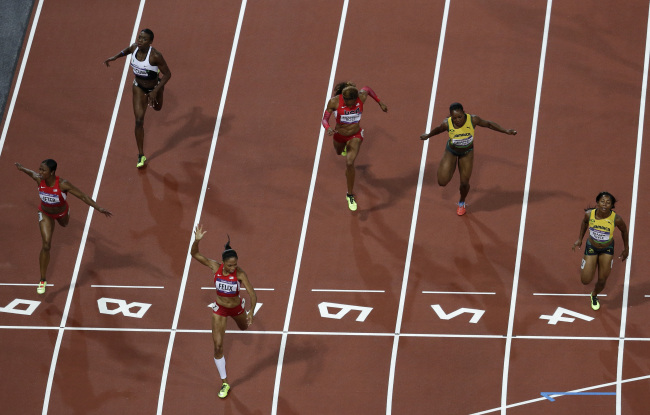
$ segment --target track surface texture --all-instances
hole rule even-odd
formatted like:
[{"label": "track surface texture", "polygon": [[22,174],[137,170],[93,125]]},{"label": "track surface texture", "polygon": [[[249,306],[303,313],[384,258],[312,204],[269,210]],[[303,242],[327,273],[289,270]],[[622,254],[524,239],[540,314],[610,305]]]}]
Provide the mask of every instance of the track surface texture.
[{"label": "track surface texture", "polygon": [[[537,0],[344,0],[224,1],[118,0],[107,2],[36,0],[26,33],[13,33],[19,55],[3,115],[0,168],[0,356],[2,413],[11,414],[454,414],[648,414],[650,283],[647,278],[649,239],[640,237],[650,229],[650,150],[641,144],[650,127],[646,119],[649,1],[626,2]],[[208,257],[219,258],[228,234],[258,295],[254,325],[242,332],[229,320],[224,348],[232,390],[226,399],[217,398],[221,380],[213,362],[209,304],[215,296],[211,273],[188,256],[195,226],[200,223],[208,231],[199,248]],[[593,311],[578,272],[583,252],[571,252],[585,210],[604,189],[617,196],[616,210],[630,229],[630,257],[624,263],[616,258],[598,311]],[[338,156],[319,122],[334,84],[344,79],[371,86],[389,107],[385,114],[371,98],[366,101],[362,124],[365,137],[355,164],[358,211],[346,208],[345,158]],[[142,28],[149,28],[173,75],[166,87],[163,111],[147,110],[145,121],[146,168],[136,169],[131,72],[122,58],[105,67],[102,62],[130,44]],[[46,295],[38,295],[40,237],[35,184],[13,166],[16,161],[35,171],[47,157],[58,161],[58,173],[114,213],[108,219],[72,196],[70,225],[54,229]],[[418,137],[447,118],[451,102],[461,102],[467,112],[519,131],[515,137],[477,127],[467,215],[457,216],[459,172],[445,188],[438,185],[436,173],[444,151],[445,133],[422,142]],[[616,230],[616,257],[624,245]]]}]

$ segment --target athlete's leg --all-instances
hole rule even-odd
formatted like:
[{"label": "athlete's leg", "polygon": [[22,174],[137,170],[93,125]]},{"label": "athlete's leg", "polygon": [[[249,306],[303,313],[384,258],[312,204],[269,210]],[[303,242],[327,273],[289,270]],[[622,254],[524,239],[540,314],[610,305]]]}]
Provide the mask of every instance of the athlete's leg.
[{"label": "athlete's leg", "polygon": [[225,369],[225,360],[223,352],[223,341],[225,333],[227,318],[213,313],[212,318],[212,334],[214,346],[214,358],[223,383],[227,383],[227,375]]},{"label": "athlete's leg", "polygon": [[39,226],[42,238],[42,248],[39,257],[39,264],[41,281],[46,281],[46,273],[50,259],[50,254],[51,242],[55,224],[53,219],[41,212],[38,212],[39,222]]},{"label": "athlete's leg", "polygon": [[139,155],[144,155],[143,143],[144,141],[144,119],[147,107],[147,96],[144,91],[135,85],[132,86],[133,96],[133,107],[135,118],[135,137]]},{"label": "athlete's leg", "polygon": [[593,295],[598,295],[605,288],[606,282],[611,272],[613,257],[612,255],[604,254],[599,254],[598,257],[598,279],[593,292]]},{"label": "athlete's leg", "polygon": [[438,184],[441,186],[445,186],[449,183],[452,178],[456,168],[457,157],[445,150],[442,158],[438,168],[437,174]]},{"label": "athlete's leg", "polygon": [[66,227],[68,225],[70,217],[70,213],[69,206],[65,216],[61,218],[58,218],[57,221],[62,227]]},{"label": "athlete's leg", "polygon": [[347,187],[348,189],[348,194],[352,195],[355,179],[355,170],[354,163],[359,151],[362,142],[359,137],[355,137],[347,142],[346,170]]},{"label": "athlete's leg", "polygon": [[248,323],[247,314],[248,313],[244,312],[236,316],[233,316],[233,318],[237,324],[239,329],[242,330],[247,330],[249,326]]},{"label": "athlete's leg", "polygon": [[337,154],[337,155],[341,155],[341,154],[345,148],[346,143],[342,143],[332,139],[334,147]]},{"label": "athlete's leg", "polygon": [[469,153],[458,159],[458,166],[460,177],[460,198],[459,203],[464,203],[468,193],[470,189],[470,183],[469,183],[473,168],[473,164],[474,152],[470,151]]},{"label": "athlete's leg", "polygon": [[580,274],[582,285],[587,285],[591,283],[594,277],[596,268],[598,261],[598,255],[584,255],[581,265],[581,270]]}]

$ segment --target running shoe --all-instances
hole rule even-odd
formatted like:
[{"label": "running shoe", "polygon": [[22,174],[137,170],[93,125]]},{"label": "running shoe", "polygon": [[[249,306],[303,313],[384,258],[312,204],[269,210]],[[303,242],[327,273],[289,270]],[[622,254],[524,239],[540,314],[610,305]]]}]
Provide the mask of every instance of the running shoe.
[{"label": "running shoe", "polygon": [[347,154],[347,143],[340,155],[342,156],[346,156]]},{"label": "running shoe", "polygon": [[356,211],[357,209],[357,203],[356,203],[354,195],[347,194],[346,197],[350,211]]},{"label": "running shoe", "polygon": [[596,295],[590,294],[590,298],[591,306],[593,310],[599,310],[600,306],[600,303]]},{"label": "running shoe", "polygon": [[466,206],[465,202],[459,202],[458,204],[457,211],[457,215],[460,216],[464,215],[466,212]]},{"label": "running shoe", "polygon": [[46,290],[47,281],[40,281],[37,288],[37,293],[40,294],[44,294]]},{"label": "running shoe", "polygon": [[136,166],[137,168],[141,168],[144,167],[146,161],[146,157],[143,155],[139,155],[138,158],[138,162]]},{"label": "running shoe", "polygon": [[225,383],[223,383],[221,388],[218,394],[218,397],[222,399],[226,398],[228,395],[230,388],[229,384]]}]

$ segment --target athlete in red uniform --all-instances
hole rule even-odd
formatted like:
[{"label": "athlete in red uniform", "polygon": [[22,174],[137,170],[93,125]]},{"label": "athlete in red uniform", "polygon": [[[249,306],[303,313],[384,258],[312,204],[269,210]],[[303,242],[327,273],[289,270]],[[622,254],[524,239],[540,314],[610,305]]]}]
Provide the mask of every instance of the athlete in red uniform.
[{"label": "athlete in red uniform", "polygon": [[[225,359],[223,351],[223,343],[228,315],[234,319],[240,330],[245,330],[252,324],[257,300],[255,291],[246,274],[237,264],[238,258],[237,253],[231,248],[229,239],[222,254],[222,263],[207,258],[199,252],[199,242],[207,232],[202,230],[202,225],[198,225],[195,230],[195,239],[191,248],[191,256],[202,264],[210,268],[214,273],[214,282],[217,293],[216,302],[209,306],[213,309],[212,322],[212,334],[214,345],[214,360],[222,381],[222,386],[218,394],[219,398],[225,398],[228,394],[230,387],[227,378]],[[250,310],[245,313],[244,300],[239,295],[240,283],[243,283],[244,287],[248,293],[251,301]]]},{"label": "athlete in red uniform", "polygon": [[[387,112],[388,108],[379,98],[371,88],[366,86],[358,90],[352,81],[338,83],[334,90],[334,95],[329,101],[323,116],[322,123],[328,134],[333,137],[333,142],[336,153],[346,157],[347,201],[350,210],[355,211],[357,207],[355,196],[353,192],[355,173],[354,163],[364,137],[363,132],[359,124],[363,111],[363,106],[368,96],[372,97],[379,105],[383,111]],[[336,125],[333,129],[328,122],[333,112],[336,116]]]},{"label": "athlete in red uniform", "polygon": [[104,64],[108,67],[110,62],[132,53],[131,64],[135,77],[132,88],[133,96],[133,107],[135,118],[135,136],[139,154],[137,164],[138,169],[144,167],[146,160],[143,147],[144,137],[144,120],[147,104],[157,111],[162,110],[165,85],[171,77],[171,72],[165,60],[160,52],[151,46],[154,39],[154,33],[149,29],[144,29],[138,34],[137,42],[124,49],[120,53],[105,60]]},{"label": "athlete in red uniform", "polygon": [[57,164],[54,160],[48,159],[42,162],[37,173],[24,167],[19,163],[15,163],[16,167],[36,181],[39,188],[39,194],[41,201],[38,214],[42,241],[42,247],[39,258],[40,270],[40,280],[37,290],[39,294],[45,293],[46,285],[46,273],[50,258],[50,245],[55,224],[55,220],[64,228],[69,222],[69,207],[66,200],[68,192],[105,215],[109,218],[113,213],[97,205],[95,201],[69,182],[55,175]]}]

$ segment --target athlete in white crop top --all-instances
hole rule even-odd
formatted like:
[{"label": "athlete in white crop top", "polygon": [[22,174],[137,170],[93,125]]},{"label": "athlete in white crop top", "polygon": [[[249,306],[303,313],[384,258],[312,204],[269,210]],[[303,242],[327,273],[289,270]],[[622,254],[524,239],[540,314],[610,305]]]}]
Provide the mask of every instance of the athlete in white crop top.
[{"label": "athlete in white crop top", "polygon": [[135,136],[138,149],[138,155],[137,168],[144,167],[146,159],[144,155],[144,117],[148,105],[157,111],[162,110],[163,102],[164,87],[171,76],[171,72],[160,52],[151,46],[154,38],[153,31],[144,28],[138,35],[137,42],[126,48],[116,55],[104,61],[105,66],[109,66],[109,62],[130,54],[132,55],[130,64],[135,76],[132,89],[133,93],[133,103],[135,118]]}]

